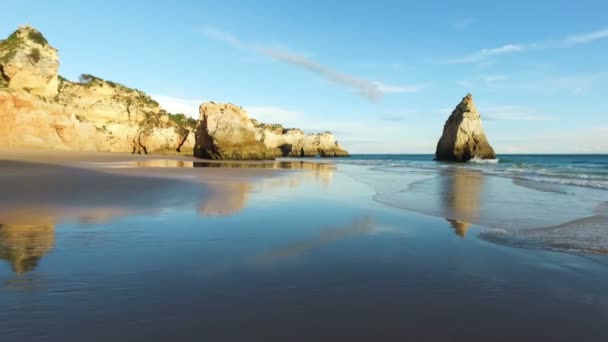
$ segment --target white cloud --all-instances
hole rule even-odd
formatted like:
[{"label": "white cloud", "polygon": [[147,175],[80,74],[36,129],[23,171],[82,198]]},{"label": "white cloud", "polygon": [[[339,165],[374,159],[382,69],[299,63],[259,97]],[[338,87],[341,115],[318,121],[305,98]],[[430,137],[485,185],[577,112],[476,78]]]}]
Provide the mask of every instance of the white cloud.
[{"label": "white cloud", "polygon": [[483,120],[492,121],[553,121],[557,119],[549,115],[538,113],[536,109],[530,108],[525,108],[518,106],[477,106],[481,115]]},{"label": "white cloud", "polygon": [[481,61],[494,56],[517,53],[532,50],[542,49],[565,48],[583,44],[587,44],[598,40],[608,38],[608,28],[596,31],[580,34],[569,35],[562,39],[557,41],[546,41],[537,43],[523,44],[508,44],[493,48],[485,48],[465,56],[449,59],[446,61],[449,63],[471,63]]},{"label": "white cloud", "polygon": [[491,83],[503,81],[507,79],[507,77],[503,75],[489,75],[484,78],[484,81],[487,83]]},{"label": "white cloud", "polygon": [[305,56],[293,53],[277,48],[254,44],[245,43],[237,37],[233,35],[214,28],[207,28],[200,31],[210,38],[224,43],[234,48],[255,52],[266,56],[278,61],[290,64],[320,76],[328,80],[332,83],[352,90],[356,93],[370,100],[375,101],[380,100],[382,96],[388,94],[409,93],[421,90],[420,86],[396,86],[384,87],[379,83],[362,79],[355,76],[343,73],[324,65]]},{"label": "white cloud", "polygon": [[461,57],[448,60],[449,63],[467,63],[476,62],[485,59],[489,57],[498,55],[516,53],[525,51],[527,48],[526,46],[518,44],[508,44],[499,47],[487,49],[483,49],[468,55]]},{"label": "white cloud", "polygon": [[[304,115],[300,112],[295,110],[287,109],[275,106],[257,106],[242,106],[248,112],[249,117],[265,123],[278,123],[289,126],[297,127],[302,123]],[[171,113],[183,113],[193,118],[199,119],[199,106],[207,100],[186,99],[160,95],[151,95],[160,105],[164,109]]]},{"label": "white cloud", "polygon": [[166,96],[158,95],[152,95],[152,98],[156,100],[160,105],[164,109],[171,113],[181,113],[185,114],[190,117],[198,119],[199,115],[199,107],[201,103],[206,102],[205,100],[199,100],[185,99]]},{"label": "white cloud", "polygon": [[459,81],[456,83],[462,87],[469,88],[473,86],[473,83],[467,80],[461,80],[463,81]]},{"label": "white cloud", "polygon": [[453,25],[454,28],[461,29],[468,27],[478,21],[477,20],[477,19],[470,17],[467,17],[455,22]]},{"label": "white cloud", "polygon": [[247,106],[243,108],[245,108],[249,114],[250,118],[254,118],[259,121],[266,123],[278,123],[289,127],[293,126],[297,126],[303,116],[299,111],[292,110],[279,107],[271,106]]},{"label": "white cloud", "polygon": [[570,46],[574,45],[585,44],[601,39],[608,38],[608,29],[605,29],[597,31],[576,35],[571,35],[563,39],[561,43],[565,46]]},{"label": "white cloud", "polygon": [[390,85],[379,82],[372,82],[382,94],[396,94],[411,93],[415,93],[421,91],[426,87],[423,85],[418,85],[400,86]]}]

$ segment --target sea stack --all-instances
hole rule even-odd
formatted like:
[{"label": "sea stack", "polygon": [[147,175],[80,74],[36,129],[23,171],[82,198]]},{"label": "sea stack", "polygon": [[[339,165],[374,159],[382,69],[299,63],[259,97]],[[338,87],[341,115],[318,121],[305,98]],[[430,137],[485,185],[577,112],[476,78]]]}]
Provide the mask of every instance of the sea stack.
[{"label": "sea stack", "polygon": [[475,158],[480,159],[495,159],[496,155],[493,149],[490,145],[483,130],[480,116],[473,101],[473,95],[467,94],[454,110],[444,125],[443,133],[437,145],[436,154],[436,160],[465,162]]}]

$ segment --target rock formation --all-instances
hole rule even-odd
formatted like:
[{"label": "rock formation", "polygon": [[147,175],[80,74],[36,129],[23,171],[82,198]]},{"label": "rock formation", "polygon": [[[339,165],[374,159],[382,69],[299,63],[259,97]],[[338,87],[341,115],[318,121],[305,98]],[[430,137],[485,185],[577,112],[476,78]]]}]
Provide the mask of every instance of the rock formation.
[{"label": "rock formation", "polygon": [[158,103],[143,92],[89,75],[82,75],[79,82],[71,82],[58,75],[58,61],[57,50],[50,46],[41,33],[29,26],[23,26],[6,39],[0,42],[0,147],[123,152],[145,153],[174,151],[190,152],[195,144],[194,133],[196,121],[181,115],[172,115],[161,109]]},{"label": "rock formation", "polygon": [[247,113],[243,108],[230,104],[220,104],[212,102],[201,104],[199,110],[200,116],[195,145],[194,155],[201,158],[233,160],[250,159],[258,160],[263,159],[273,159],[277,157],[345,157],[350,155],[338,143],[333,135],[328,132],[317,134],[306,134],[300,129],[286,129],[282,126],[277,124],[263,124],[254,119],[250,119]]},{"label": "rock formation", "polygon": [[436,154],[436,159],[439,160],[465,162],[473,158],[484,159],[495,159],[496,155],[493,149],[490,145],[483,130],[480,116],[476,108],[471,94],[467,94],[462,100],[449,117],[444,126],[443,133],[437,145]]},{"label": "rock formation", "polygon": [[255,134],[255,128],[246,111],[240,107],[230,104],[219,104],[212,102],[202,104],[199,108],[200,117],[197,131],[196,132],[196,141],[194,149],[194,155],[199,158],[229,160],[253,160],[274,159],[274,157],[263,143],[257,140]]},{"label": "rock formation", "polygon": [[197,157],[213,159],[272,159],[276,156],[307,157],[319,156],[326,157],[349,156],[331,133],[313,134],[307,135],[296,129],[286,129],[278,125],[255,125],[242,108],[229,104],[206,103],[200,106],[200,120],[191,119],[182,114],[171,114],[160,108],[159,104],[143,92],[84,73],[76,83],[58,76],[59,60],[56,49],[51,46],[40,32],[29,26],[22,26],[5,40],[0,41],[0,147],[144,153],[158,153],[171,152],[194,153]]},{"label": "rock formation", "polygon": [[252,120],[256,129],[256,139],[264,143],[270,149],[272,154],[278,157],[349,157],[348,152],[339,144],[334,136],[330,132],[326,132],[319,134],[305,134],[301,129],[286,129],[282,126],[277,124],[270,125],[256,122],[256,120]]}]

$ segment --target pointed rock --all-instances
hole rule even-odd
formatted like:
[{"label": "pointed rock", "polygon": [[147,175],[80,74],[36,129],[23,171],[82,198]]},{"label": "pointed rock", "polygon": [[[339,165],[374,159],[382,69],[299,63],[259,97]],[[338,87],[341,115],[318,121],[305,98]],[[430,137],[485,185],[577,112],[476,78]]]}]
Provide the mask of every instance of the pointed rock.
[{"label": "pointed rock", "polygon": [[495,159],[496,155],[493,149],[490,145],[483,130],[480,116],[476,108],[471,94],[467,94],[462,100],[449,117],[444,126],[443,133],[437,145],[436,156],[437,160],[465,162],[473,158],[484,159]]}]

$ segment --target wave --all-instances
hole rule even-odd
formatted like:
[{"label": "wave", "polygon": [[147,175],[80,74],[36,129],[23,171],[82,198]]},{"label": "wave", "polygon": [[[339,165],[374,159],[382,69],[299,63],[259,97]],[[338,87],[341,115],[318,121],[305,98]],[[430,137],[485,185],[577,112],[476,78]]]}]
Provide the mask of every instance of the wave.
[{"label": "wave", "polygon": [[454,163],[442,163],[434,161],[430,158],[426,160],[419,157],[409,159],[392,156],[383,158],[352,159],[337,162],[341,164],[357,165],[370,167],[374,171],[393,173],[425,171],[430,172],[444,172],[459,169],[473,170],[487,175],[536,182],[608,190],[608,171],[600,158],[592,159],[583,161],[571,159],[565,159],[561,156],[555,157],[523,157],[507,156],[506,158],[486,160],[480,159],[473,159],[467,163],[460,164]]},{"label": "wave", "polygon": [[484,159],[476,157],[474,157],[467,162],[471,163],[490,164],[495,164],[499,163],[500,159],[499,158],[493,159]]}]

